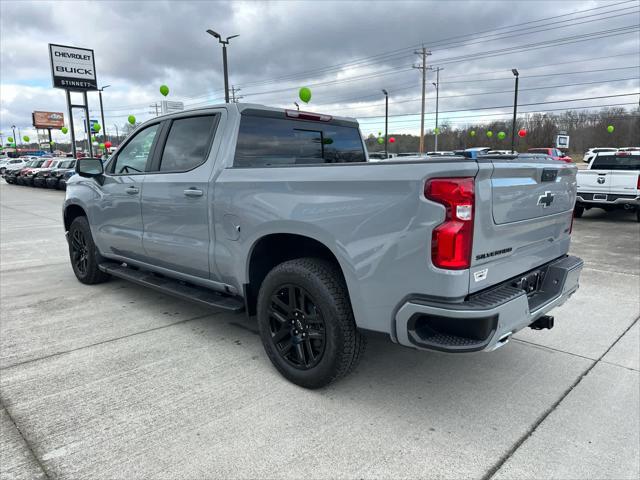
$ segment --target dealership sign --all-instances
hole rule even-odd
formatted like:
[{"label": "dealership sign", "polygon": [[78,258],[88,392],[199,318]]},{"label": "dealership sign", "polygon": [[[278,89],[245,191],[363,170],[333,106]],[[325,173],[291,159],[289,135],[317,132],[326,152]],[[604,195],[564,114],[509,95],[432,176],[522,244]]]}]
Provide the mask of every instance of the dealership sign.
[{"label": "dealership sign", "polygon": [[38,129],[61,129],[64,125],[64,115],[60,112],[56,112],[34,111],[32,114],[33,126]]},{"label": "dealership sign", "polygon": [[97,90],[97,83],[95,67],[95,60],[93,50],[53,44],[49,44],[49,49],[53,83],[53,87],[74,91],[78,91]]}]

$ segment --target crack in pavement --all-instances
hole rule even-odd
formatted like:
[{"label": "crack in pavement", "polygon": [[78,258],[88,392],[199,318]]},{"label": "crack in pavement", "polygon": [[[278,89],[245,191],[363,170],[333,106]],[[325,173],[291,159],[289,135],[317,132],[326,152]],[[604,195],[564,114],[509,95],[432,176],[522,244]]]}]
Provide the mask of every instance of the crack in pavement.
[{"label": "crack in pavement", "polygon": [[[514,444],[510,450],[505,454],[488,470],[486,474],[482,476],[482,480],[490,480],[500,469],[515,453],[524,443],[527,439],[531,437],[542,423],[553,413],[562,402],[589,373],[597,365],[601,362],[606,355],[621,339],[640,319],[638,316],[615,340],[599,358],[594,361],[560,397],[557,401],[548,408],[528,430]],[[603,362],[608,364],[610,362]]]},{"label": "crack in pavement", "polygon": [[31,444],[23,434],[14,419],[8,407],[4,403],[0,396],[0,408],[5,410],[6,414],[14,427],[22,439],[27,449],[38,467],[47,480],[52,478],[48,473],[42,461],[36,454],[35,450]]}]

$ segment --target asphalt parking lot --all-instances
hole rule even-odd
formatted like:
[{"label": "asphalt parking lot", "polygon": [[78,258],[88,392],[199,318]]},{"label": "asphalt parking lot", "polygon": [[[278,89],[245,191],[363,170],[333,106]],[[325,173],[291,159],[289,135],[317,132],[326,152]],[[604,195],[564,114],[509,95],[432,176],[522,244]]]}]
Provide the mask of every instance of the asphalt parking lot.
[{"label": "asphalt parking lot", "polygon": [[77,283],[68,262],[60,209],[63,192],[8,185],[0,184],[0,478],[392,478],[594,478],[636,479],[640,473],[639,351],[640,277],[640,228],[633,214],[590,211],[575,221],[572,252],[586,260],[579,292],[555,313],[556,327],[550,331],[522,331],[505,347],[493,353],[456,356],[414,351],[379,340],[372,340],[360,366],[350,377],[322,391],[306,391],[287,382],[270,365],[260,343],[255,324],[241,316],[208,310],[117,280],[91,287]]}]

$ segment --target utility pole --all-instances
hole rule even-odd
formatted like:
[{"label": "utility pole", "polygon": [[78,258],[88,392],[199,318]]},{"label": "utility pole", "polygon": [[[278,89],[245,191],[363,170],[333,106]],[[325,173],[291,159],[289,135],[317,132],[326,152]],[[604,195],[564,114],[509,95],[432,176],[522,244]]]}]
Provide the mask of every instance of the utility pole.
[{"label": "utility pole", "polygon": [[148,113],[152,114],[155,114],[156,117],[159,116],[160,109],[161,105],[156,102],[149,107],[155,110],[153,110]]},{"label": "utility pole", "polygon": [[424,124],[425,102],[426,71],[427,69],[426,61],[426,57],[432,53],[423,46],[421,50],[413,52],[416,54],[421,56],[422,65],[414,65],[413,68],[422,69],[422,89],[421,122],[420,134],[419,151],[421,155],[424,153]]},{"label": "utility pole", "polygon": [[238,103],[239,100],[243,98],[243,96],[239,95],[236,94],[241,91],[241,88],[236,88],[236,87],[232,85],[231,90],[232,95],[231,96],[231,101],[234,103]]},{"label": "utility pole", "polygon": [[117,146],[119,146],[120,142],[118,128],[117,124],[114,124],[114,125],[116,132],[116,138]]},{"label": "utility pole", "polygon": [[428,69],[436,72],[436,82],[432,83],[436,89],[436,103],[435,126],[435,141],[434,150],[438,152],[438,134],[439,136],[438,124],[439,90],[439,71],[443,69],[442,67],[435,68],[431,67]]}]

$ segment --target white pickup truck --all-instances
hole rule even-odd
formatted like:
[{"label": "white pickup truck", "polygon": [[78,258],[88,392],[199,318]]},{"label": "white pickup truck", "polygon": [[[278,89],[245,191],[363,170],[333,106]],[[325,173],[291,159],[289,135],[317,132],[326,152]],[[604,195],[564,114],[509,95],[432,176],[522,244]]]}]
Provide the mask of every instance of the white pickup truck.
[{"label": "white pickup truck", "polygon": [[601,208],[607,211],[622,208],[626,210],[635,211],[638,222],[640,222],[640,151],[618,151],[616,152],[599,152],[585,170],[579,170],[577,174],[577,197],[574,212],[574,217],[581,217],[585,209],[595,208]]}]

